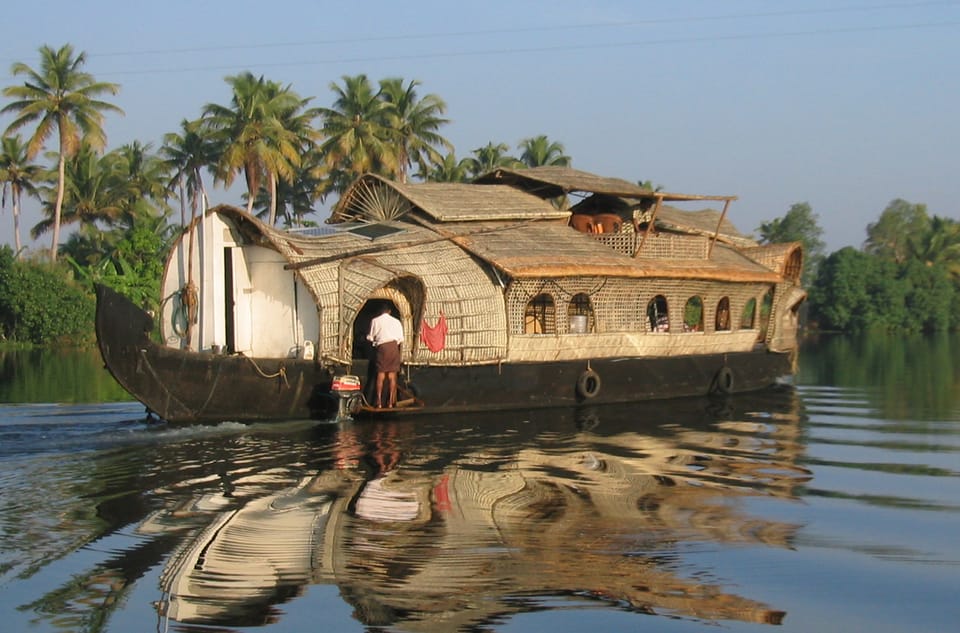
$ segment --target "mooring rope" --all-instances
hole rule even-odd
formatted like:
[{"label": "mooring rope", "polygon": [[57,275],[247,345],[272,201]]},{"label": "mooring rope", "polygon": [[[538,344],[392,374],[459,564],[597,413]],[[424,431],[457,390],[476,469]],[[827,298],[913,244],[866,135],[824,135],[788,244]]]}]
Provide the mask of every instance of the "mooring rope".
[{"label": "mooring rope", "polygon": [[287,379],[285,366],[281,363],[279,368],[276,373],[269,374],[263,371],[253,359],[245,354],[241,353],[239,354],[250,362],[261,377],[271,379],[279,377],[283,379],[284,384],[289,388],[289,383]]}]

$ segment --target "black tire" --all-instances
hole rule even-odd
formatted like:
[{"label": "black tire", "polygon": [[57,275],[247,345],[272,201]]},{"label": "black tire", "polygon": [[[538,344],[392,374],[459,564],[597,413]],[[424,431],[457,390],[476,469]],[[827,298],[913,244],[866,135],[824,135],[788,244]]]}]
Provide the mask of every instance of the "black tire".
[{"label": "black tire", "polygon": [[735,381],[733,371],[728,367],[724,366],[719,370],[714,378],[713,385],[711,391],[714,393],[726,395],[732,393],[734,389]]},{"label": "black tire", "polygon": [[586,369],[578,378],[576,386],[576,393],[583,399],[591,399],[595,397],[599,394],[601,388],[602,382],[598,373],[591,369]]}]

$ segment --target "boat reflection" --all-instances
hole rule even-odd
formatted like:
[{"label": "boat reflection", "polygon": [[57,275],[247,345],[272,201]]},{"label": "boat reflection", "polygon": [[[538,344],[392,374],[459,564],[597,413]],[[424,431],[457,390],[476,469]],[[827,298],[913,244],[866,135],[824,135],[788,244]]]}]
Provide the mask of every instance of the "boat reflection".
[{"label": "boat reflection", "polygon": [[543,606],[545,598],[573,605],[602,601],[608,607],[648,614],[778,624],[785,614],[775,608],[731,592],[706,569],[686,559],[690,544],[741,544],[788,548],[799,526],[747,513],[745,501],[758,495],[791,499],[810,474],[800,466],[800,412],[796,395],[783,392],[729,401],[722,407],[703,399],[572,411],[543,411],[519,420],[512,428],[492,427],[479,417],[340,425],[334,432],[331,465],[276,492],[239,503],[236,496],[206,496],[154,516],[141,527],[146,533],[202,525],[169,561],[161,578],[164,594],[157,606],[161,617],[184,623],[229,626],[265,624],[283,616],[277,605],[299,596],[308,584],[335,584],[361,624],[407,630],[468,630]]}]

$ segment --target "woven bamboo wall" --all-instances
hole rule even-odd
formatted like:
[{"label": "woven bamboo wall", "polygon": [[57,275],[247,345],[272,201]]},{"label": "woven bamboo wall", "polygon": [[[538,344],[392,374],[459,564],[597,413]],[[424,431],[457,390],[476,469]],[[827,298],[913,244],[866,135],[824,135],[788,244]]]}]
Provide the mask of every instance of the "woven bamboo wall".
[{"label": "woven bamboo wall", "polygon": [[[350,362],[353,337],[353,322],[359,310],[370,297],[391,299],[400,310],[406,336],[404,348],[405,363],[470,364],[480,362],[495,362],[506,355],[506,323],[502,292],[482,265],[450,242],[437,242],[408,249],[401,249],[305,268],[300,271],[306,281],[314,290],[320,303],[321,323],[320,352],[326,357],[346,363]],[[449,328],[445,348],[435,354],[419,343],[418,336],[422,318],[433,326],[443,313]]]},{"label": "woven bamboo wall", "polygon": [[694,235],[683,235],[662,232],[649,235],[643,242],[639,256],[662,259],[686,259],[701,260],[706,259],[709,247],[709,237]]},{"label": "woven bamboo wall", "polygon": [[625,230],[618,233],[603,233],[592,235],[595,239],[616,251],[632,257],[642,243],[642,249],[638,255],[643,257],[670,260],[706,260],[708,255],[710,238],[700,235],[685,235],[663,232],[653,233],[644,238],[644,232],[635,233],[631,230]]},{"label": "woven bamboo wall", "polygon": [[[749,349],[760,334],[760,319],[755,319],[753,328],[742,329],[740,316],[747,302],[752,298],[758,306],[769,286],[765,284],[662,279],[638,280],[610,278],[567,278],[546,280],[516,280],[507,288],[507,305],[510,334],[510,360],[543,360],[544,356],[563,358],[583,358],[624,355],[634,353],[658,355],[686,353],[708,353]],[[524,315],[529,301],[540,294],[549,294],[554,301],[556,317],[553,330],[544,335],[526,334],[524,330]],[[587,336],[571,334],[566,305],[580,292],[590,296],[597,335]],[[668,307],[669,333],[653,331],[647,313],[648,303],[658,295],[665,296]],[[690,297],[699,297],[703,304],[702,331],[684,333],[684,308]],[[730,310],[730,330],[716,332],[716,313],[720,300],[728,298]],[[549,338],[551,334],[568,340],[554,343],[541,341],[542,350],[537,350],[537,340]]]},{"label": "woven bamboo wall", "polygon": [[659,357],[714,353],[744,352],[752,349],[756,341],[756,333],[747,329],[735,332],[724,332],[710,333],[698,332],[685,334],[618,332],[584,335],[580,334],[534,335],[515,335],[511,337],[508,361],[524,362],[570,360],[642,356]]},{"label": "woven bamboo wall", "polygon": [[[649,279],[644,280],[609,278],[566,278],[542,280],[514,280],[507,289],[507,304],[510,334],[523,334],[523,318],[527,303],[534,297],[543,293],[551,295],[557,307],[557,314],[566,315],[566,306],[575,295],[585,293],[591,298],[598,332],[651,332],[647,318],[647,305],[657,294],[666,297],[669,308],[670,332],[683,331],[683,307],[691,297],[700,296],[704,306],[704,320],[706,331],[714,330],[717,306],[723,296],[729,299],[732,329],[739,329],[739,316],[748,300],[753,297],[758,302],[770,286],[756,283],[715,282],[704,280]],[[558,315],[556,326],[558,333],[567,333],[570,325]]]}]

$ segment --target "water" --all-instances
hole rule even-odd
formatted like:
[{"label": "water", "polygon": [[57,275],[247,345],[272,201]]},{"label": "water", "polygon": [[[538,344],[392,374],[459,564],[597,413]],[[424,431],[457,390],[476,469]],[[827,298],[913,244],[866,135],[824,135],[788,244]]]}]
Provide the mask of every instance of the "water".
[{"label": "water", "polygon": [[177,427],[146,422],[141,405],[122,400],[90,354],[6,354],[2,371],[0,416],[0,618],[4,631],[554,631],[956,631],[960,577],[960,337],[934,339],[825,339],[804,349],[796,387],[722,400],[694,399],[639,405],[438,418],[402,423],[219,424]]}]

